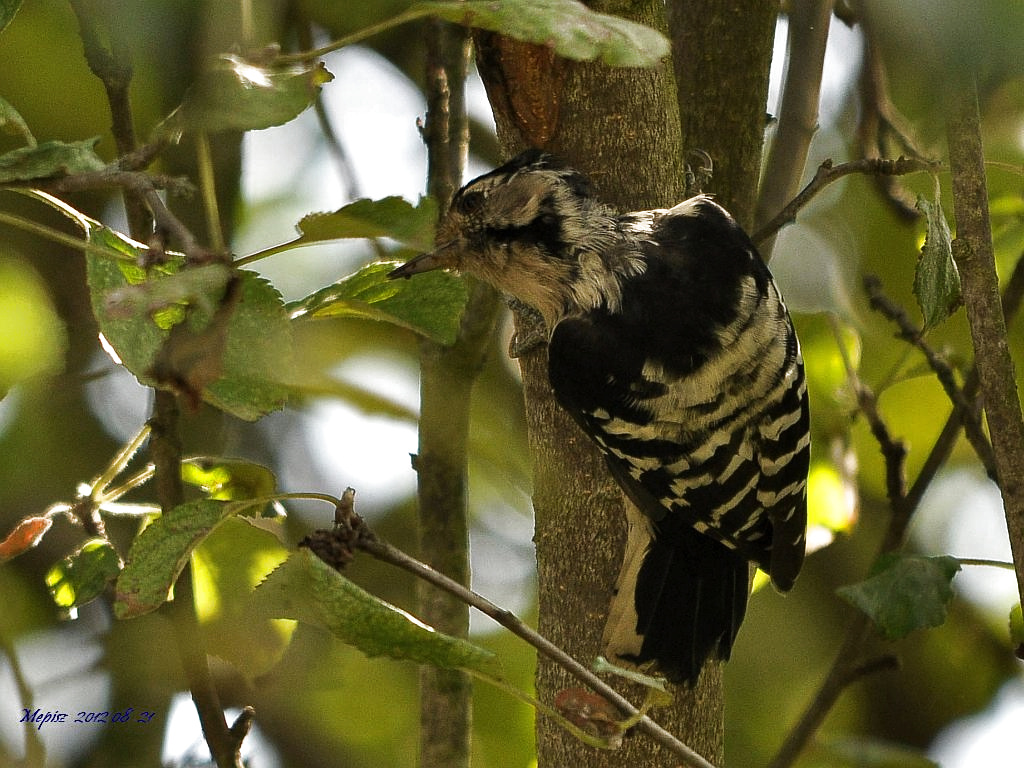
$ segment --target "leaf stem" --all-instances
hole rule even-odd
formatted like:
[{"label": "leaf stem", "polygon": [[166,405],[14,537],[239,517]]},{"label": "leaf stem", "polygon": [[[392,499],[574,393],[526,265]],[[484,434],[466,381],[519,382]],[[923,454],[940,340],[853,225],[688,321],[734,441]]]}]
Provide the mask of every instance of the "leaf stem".
[{"label": "leaf stem", "polygon": [[980,558],[958,558],[958,561],[961,566],[978,566],[993,567],[1008,570],[1014,570],[1015,565],[1011,562]]},{"label": "leaf stem", "polygon": [[219,254],[225,253],[226,247],[221,222],[216,194],[216,186],[209,138],[206,132],[199,132],[196,138],[197,161],[200,180],[200,186],[206,218],[209,240],[214,251]]},{"label": "leaf stem", "polygon": [[285,54],[277,57],[276,63],[283,65],[301,63],[316,59],[341,48],[360,42],[366,39],[404,24],[430,15],[431,9],[414,5],[405,11],[391,18],[366,27],[347,36],[338,39],[322,47],[292,54]]},{"label": "leaf stem", "polygon": [[64,246],[90,254],[118,261],[123,261],[127,259],[126,255],[113,249],[98,245],[84,239],[80,239],[40,223],[0,211],[0,223],[7,224]]}]

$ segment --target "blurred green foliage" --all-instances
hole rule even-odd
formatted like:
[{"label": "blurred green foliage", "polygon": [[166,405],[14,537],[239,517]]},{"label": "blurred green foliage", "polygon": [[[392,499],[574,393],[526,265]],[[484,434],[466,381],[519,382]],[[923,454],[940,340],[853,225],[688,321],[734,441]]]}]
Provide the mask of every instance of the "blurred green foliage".
[{"label": "blurred green foliage", "polygon": [[[796,318],[807,362],[815,435],[812,516],[836,533],[836,542],[812,555],[791,597],[759,589],[727,670],[727,754],[736,768],[764,765],[826,672],[852,610],[834,590],[866,578],[888,515],[882,455],[855,406],[840,345],[863,383],[873,388],[892,434],[907,441],[907,476],[915,478],[950,411],[949,401],[916,352],[894,338],[897,329],[870,310],[859,286],[862,273],[878,274],[888,294],[921,324],[912,285],[926,224],[899,218],[867,177],[849,177],[818,199],[780,240],[776,268],[788,296],[787,275],[823,275],[811,294],[791,303],[797,310],[829,308],[838,320],[810,311]],[[367,657],[313,627],[254,622],[236,602],[284,558],[285,549],[239,520],[228,520],[206,539],[197,557],[199,578],[210,585],[201,611],[210,646],[229,662],[215,668],[228,705],[254,705],[259,726],[277,748],[283,766],[413,765],[416,733],[416,671],[412,663]],[[72,500],[79,486],[107,466],[122,440],[101,421],[94,391],[114,410],[124,406],[99,345],[82,254],[0,224],[0,518],[0,534],[59,500]],[[1024,251],[1024,206],[1020,195],[1024,86],[1017,45],[1024,35],[1019,8],[994,1],[967,8],[955,3],[868,3],[868,16],[884,54],[894,99],[928,155],[944,156],[940,73],[947,63],[983,51],[983,108],[990,189],[1000,274],[1007,278]],[[851,765],[866,755],[842,739],[855,733],[871,743],[878,764],[918,765],[905,748],[925,748],[950,721],[988,706],[1002,683],[1018,672],[1004,620],[995,621],[967,601],[954,596],[945,624],[874,648],[901,656],[903,670],[873,677],[849,689],[827,721],[820,741],[801,765]],[[304,385],[287,410],[255,426],[204,405],[186,417],[183,436],[188,455],[237,456],[283,470],[303,463],[301,417],[316,397],[342,398],[362,411],[409,423],[415,416],[367,382],[365,387],[340,384],[333,372],[346,361],[367,354],[415,360],[417,338],[407,330],[370,322],[363,315],[296,324],[292,380]],[[39,142],[78,142],[100,135],[95,151],[108,162],[114,155],[104,91],[85,63],[74,15],[64,0],[27,0],[0,37],[0,96],[14,108]],[[112,14],[133,58],[132,99],[138,135],[147,137],[181,100],[204,60],[232,50],[241,28],[237,5],[183,0],[95,2],[96,12]],[[186,686],[160,614],[115,623],[102,599],[80,609],[81,621],[99,627],[105,657],[98,668],[109,684],[109,708],[142,707],[160,713],[152,728],[102,730],[68,765],[158,765],[170,698]],[[529,467],[517,377],[496,339],[473,405],[471,477],[475,541],[514,550],[521,542],[494,521],[521,521],[528,512]],[[1,638],[5,649],[68,630],[46,587],[46,573],[83,544],[82,532],[59,518],[38,548],[0,566]],[[325,40],[343,36],[398,13],[407,3],[304,2],[256,2],[252,39],[257,45],[302,39],[309,21]],[[533,713],[502,693],[480,688],[474,699],[474,767],[530,765]],[[811,151],[814,161],[852,157],[859,91],[848,81],[839,112],[823,126]],[[359,558],[346,574],[372,594],[410,611],[415,605],[412,577]],[[410,25],[366,41],[415,83],[422,83],[422,30]],[[404,549],[416,551],[412,499],[367,504],[374,530]],[[496,653],[509,680],[529,690],[533,653],[507,634],[480,631],[472,641]],[[963,312],[931,329],[927,339],[963,376],[972,355]],[[521,598],[518,606],[529,617],[534,584],[500,558],[473,561],[481,579]],[[229,226],[268,208],[238,195],[238,165],[228,165],[220,209]],[[78,235],[55,213],[18,195],[0,190],[0,209]],[[121,211],[105,193],[79,193],[68,199],[89,216],[121,228]],[[329,513],[298,508],[280,526],[279,536],[292,547],[310,528],[329,524]],[[360,480],[338,466],[333,476],[304,475],[324,486],[284,489],[332,492]],[[108,520],[111,537],[126,550],[138,524],[127,518]],[[899,180],[909,198],[933,195],[933,180],[924,174]],[[953,453],[953,466],[974,466],[971,450],[962,439]],[[227,157],[238,152],[240,137],[228,134],[213,146]],[[24,135],[0,133],[0,153],[24,145]],[[236,547],[241,577],[216,570]],[[1019,320],[1009,326],[1014,356],[1024,354]],[[187,221],[202,221],[194,201],[176,201]],[[171,155],[159,170],[181,173],[190,160]],[[9,764],[18,750],[0,741],[0,766]],[[78,702],[55,695],[53,706],[72,710]],[[942,174],[943,207],[949,211],[948,177]],[[251,629],[241,647],[231,630]],[[344,435],[357,445],[371,435]]]}]

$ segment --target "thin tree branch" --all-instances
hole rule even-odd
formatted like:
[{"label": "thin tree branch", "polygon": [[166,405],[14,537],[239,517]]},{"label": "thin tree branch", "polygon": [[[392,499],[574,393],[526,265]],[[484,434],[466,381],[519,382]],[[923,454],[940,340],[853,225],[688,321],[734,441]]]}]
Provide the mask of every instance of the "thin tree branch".
[{"label": "thin tree branch", "polygon": [[863,282],[868,295],[871,307],[896,324],[900,330],[899,337],[920,350],[959,414],[965,434],[990,477],[995,478],[995,467],[991,444],[985,435],[977,416],[975,407],[956,381],[954,372],[949,365],[923,338],[923,331],[912,322],[904,309],[896,304],[885,294],[880,281],[876,276],[866,275]]},{"label": "thin tree branch", "polygon": [[[793,0],[788,15],[788,51],[782,98],[777,125],[765,166],[755,214],[755,227],[759,227],[774,213],[781,209],[798,190],[813,136],[817,129],[822,72],[833,4],[832,0]],[[770,261],[775,239],[770,238],[760,244],[759,250],[765,261]]]},{"label": "thin tree branch", "polygon": [[824,161],[819,167],[811,181],[775,216],[756,231],[752,238],[755,244],[759,244],[774,236],[782,227],[795,221],[798,213],[805,206],[826,186],[848,175],[856,173],[895,176],[924,171],[934,172],[942,168],[940,163],[918,158],[901,157],[895,159],[881,158],[865,158],[836,165],[830,160]]},{"label": "thin tree branch", "polygon": [[972,82],[957,89],[947,119],[947,136],[949,145],[957,235],[953,243],[953,254],[960,272],[962,292],[970,326],[986,415],[1017,576],[1019,593],[1024,601],[1024,421],[1015,383],[1013,362],[1010,356],[1004,317],[1000,304],[990,220],[976,85]]},{"label": "thin tree branch", "polygon": [[[181,661],[211,754],[219,768],[242,768],[240,748],[252,718],[252,709],[245,710],[233,726],[228,728],[202,643],[194,599],[191,569],[185,568],[175,585],[175,599],[168,608]],[[109,48],[104,45],[96,13],[82,0],[72,0],[72,6],[77,16],[88,62],[106,89],[113,122],[112,129],[120,155],[125,156],[137,151],[129,93],[132,71],[127,55],[127,46],[116,23],[109,19]],[[182,503],[184,497],[180,471],[182,456],[178,426],[179,413],[176,395],[157,388],[152,416],[150,449],[155,471],[157,499],[165,513]],[[120,175],[131,234],[136,240],[148,241],[152,232],[151,210],[163,228],[180,236],[190,257],[201,252],[194,237],[165,206],[151,180],[143,174]]]},{"label": "thin tree branch", "polygon": [[[468,441],[471,392],[495,330],[499,307],[496,292],[479,282],[469,283],[470,296],[454,343],[449,347],[430,341],[421,342],[420,355],[421,368],[419,449],[415,462],[418,478],[418,501],[421,557],[429,565],[460,583],[469,584]],[[424,132],[428,153],[428,192],[445,207],[460,182],[468,154],[467,119],[463,94],[469,61],[469,32],[464,28],[433,20],[426,22],[426,70],[428,111]],[[423,768],[455,768],[469,766],[472,681],[465,671],[420,667],[420,710],[419,765]],[[447,633],[464,638],[468,633],[469,614],[466,604],[448,594],[421,588],[418,594],[419,613],[424,621]]]},{"label": "thin tree branch", "polygon": [[[578,680],[608,700],[628,718],[638,714],[639,710],[587,668],[528,626],[511,612],[496,605],[485,598],[381,540],[360,541],[360,548],[376,558],[401,568],[456,597],[466,604],[480,611],[531,645],[548,658],[563,667]],[[645,715],[635,727],[694,768],[713,768],[715,767]]]},{"label": "thin tree branch", "polygon": [[[354,510],[355,491],[349,487],[335,505],[334,529],[315,531],[300,542],[300,546],[306,546],[329,565],[340,570],[352,560],[354,550],[364,551],[377,559],[405,570],[424,583],[433,586],[457,599],[461,604],[473,607],[534,647],[537,651],[565,669],[578,680],[618,708],[626,720],[636,718],[641,712],[589,669],[581,664],[559,647],[527,625],[510,611],[502,608],[462,584],[379,538]],[[679,757],[691,768],[713,768],[715,767],[645,715],[636,722],[636,728]]]},{"label": "thin tree branch", "polygon": [[[871,620],[865,613],[857,612],[851,620],[842,643],[819,689],[798,720],[769,764],[769,768],[788,768],[794,763],[846,688],[869,673],[892,667],[892,662],[880,663],[862,658],[862,650],[871,633]],[[886,473],[886,487],[892,512],[886,532],[879,550],[879,555],[899,548],[902,544],[914,509],[908,502],[905,472],[906,447],[902,441],[893,437],[878,409],[874,393],[860,381],[845,351],[845,346],[839,344],[847,375],[861,411],[865,417],[885,459]]]},{"label": "thin tree branch", "polygon": [[159,194],[160,189],[191,192],[193,188],[190,182],[182,178],[119,170],[119,166],[115,165],[99,171],[72,175],[44,185],[44,190],[57,194],[93,189],[118,188],[126,192],[126,199],[133,198],[140,200],[146,205],[159,229],[177,240],[190,263],[199,264],[209,262],[212,257],[210,251],[202,247],[192,232],[168,207]]},{"label": "thin tree branch", "polygon": [[[889,96],[886,72],[879,47],[876,42],[870,18],[860,18],[864,42],[863,60],[858,85],[860,100],[860,117],[856,133],[857,145],[861,158],[878,158],[891,154],[895,151],[914,157],[923,158],[923,154],[911,138],[909,128]],[[883,199],[900,218],[909,221],[916,220],[920,215],[913,198],[892,176],[874,176],[873,180]],[[896,150],[891,149],[892,143],[896,145]]]},{"label": "thin tree branch", "polygon": [[[105,29],[101,29],[100,15],[95,8],[83,0],[71,0],[70,4],[78,20],[80,36],[83,42],[85,58],[91,70],[101,82],[105,89],[112,119],[111,129],[119,155],[124,155],[136,149],[136,138],[129,91],[133,70],[127,42],[124,38],[121,26],[112,19],[106,19]],[[136,239],[143,241],[147,240],[152,227],[152,221],[140,197],[126,194],[124,201],[129,227]]]}]

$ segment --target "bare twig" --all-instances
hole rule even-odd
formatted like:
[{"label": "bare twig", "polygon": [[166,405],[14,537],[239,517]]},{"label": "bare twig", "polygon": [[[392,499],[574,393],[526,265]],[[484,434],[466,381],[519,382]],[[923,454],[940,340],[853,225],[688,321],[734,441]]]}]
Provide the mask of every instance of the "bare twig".
[{"label": "bare twig", "polygon": [[[864,33],[864,53],[859,82],[860,116],[856,136],[860,156],[866,158],[878,158],[892,153],[889,144],[895,144],[898,152],[914,157],[923,158],[923,154],[912,139],[905,121],[889,97],[886,73],[880,51],[874,36],[870,18],[860,18],[861,26]],[[896,177],[879,175],[872,178],[883,199],[900,218],[911,221],[920,217],[913,198],[898,182]]]},{"label": "bare twig", "polygon": [[[233,730],[228,728],[201,639],[190,568],[185,568],[175,585],[175,599],[167,609],[172,618],[179,654],[205,737],[218,768],[241,768],[240,749],[252,712],[243,712]],[[83,0],[72,0],[72,6],[78,18],[87,61],[106,89],[112,117],[112,130],[121,156],[136,152],[136,142],[129,96],[129,88],[132,72],[119,26],[109,18],[106,30],[109,46],[105,44],[97,15]],[[165,514],[183,502],[181,471],[182,452],[178,428],[178,403],[173,393],[157,388],[152,416],[150,449],[153,460],[158,501]],[[127,172],[120,166],[109,173],[123,190],[131,234],[136,240],[149,241],[153,229],[150,212],[162,228],[178,236],[191,259],[202,252],[191,233],[167,208],[159,196],[152,180],[144,174]]]},{"label": "bare twig", "polygon": [[872,307],[900,328],[899,337],[920,350],[959,414],[965,434],[990,477],[995,477],[995,468],[991,445],[984,433],[974,405],[956,381],[954,372],[945,359],[924,340],[923,331],[912,322],[903,308],[894,303],[884,292],[880,279],[868,274],[863,281]]},{"label": "bare twig", "polygon": [[[823,66],[833,4],[832,0],[796,0],[790,4],[786,73],[777,125],[767,159],[755,214],[755,226],[760,227],[772,214],[780,209],[798,190],[812,138],[818,127],[818,112]],[[770,261],[775,238],[769,238],[758,245],[760,253],[766,261]]]},{"label": "bare twig", "polygon": [[127,195],[143,201],[152,215],[159,229],[174,237],[181,246],[189,262],[196,264],[207,263],[211,258],[210,252],[201,246],[192,232],[168,207],[157,191],[164,188],[174,192],[193,192],[192,184],[183,178],[120,170],[118,164],[99,171],[72,175],[41,186],[47,191],[57,194],[86,190],[115,188],[122,189]]},{"label": "bare twig", "polygon": [[[637,717],[639,710],[590,670],[549,640],[531,628],[511,612],[496,605],[486,598],[377,537],[354,509],[354,490],[348,488],[335,507],[335,525],[333,530],[317,530],[301,542],[299,546],[306,546],[332,567],[340,570],[351,561],[354,549],[364,551],[377,559],[403,569],[421,580],[452,596],[465,605],[475,608],[531,645],[540,653],[564,668],[579,681],[599,694],[620,710],[625,719]],[[678,756],[691,768],[713,768],[715,767],[644,714],[635,727]]]},{"label": "bare twig", "polygon": [[895,159],[881,158],[865,158],[836,165],[830,160],[823,161],[811,181],[776,215],[756,231],[752,238],[755,243],[759,244],[772,237],[784,226],[795,221],[799,211],[809,203],[823,188],[845,176],[856,173],[874,175],[895,176],[924,171],[934,172],[942,167],[940,163],[918,158],[909,158],[901,156]]},{"label": "bare twig", "polygon": [[[93,6],[83,0],[71,0],[70,4],[78,20],[80,36],[83,43],[85,57],[91,70],[101,82],[105,89],[112,119],[111,129],[119,155],[127,154],[136,148],[136,137],[129,92],[132,75],[132,66],[128,45],[121,25],[109,18],[103,19]],[[144,204],[138,196],[125,195],[124,202],[129,225],[134,237],[140,240],[147,239],[152,226],[152,222]]]},{"label": "bare twig", "polygon": [[[866,661],[861,655],[871,630],[871,621],[866,614],[857,611],[848,627],[842,644],[830,668],[817,692],[785,739],[779,750],[769,764],[769,768],[787,768],[792,765],[820,726],[839,697],[847,687],[870,673],[893,667],[895,661],[888,657]],[[873,435],[879,444],[886,465],[886,487],[892,514],[878,554],[893,551],[902,545],[914,507],[910,506],[907,492],[905,471],[906,447],[902,441],[894,437],[877,408],[876,398],[871,389],[861,382],[845,352],[845,348],[840,342],[839,347],[850,384],[856,395],[859,407],[868,422]]]}]

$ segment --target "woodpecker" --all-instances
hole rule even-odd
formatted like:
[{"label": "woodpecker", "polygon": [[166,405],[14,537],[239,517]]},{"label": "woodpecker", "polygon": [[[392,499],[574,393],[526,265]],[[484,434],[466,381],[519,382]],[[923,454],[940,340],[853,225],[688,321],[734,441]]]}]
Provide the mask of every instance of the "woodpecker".
[{"label": "woodpecker", "polygon": [[764,570],[781,593],[790,590],[803,562],[806,524],[806,488],[810,448],[808,403],[800,346],[786,306],[764,261],[736,221],[707,195],[699,195],[668,209],[619,213],[596,197],[586,176],[546,153],[531,149],[459,189],[438,229],[437,248],[395,269],[388,277],[400,278],[435,269],[452,269],[474,275],[540,312],[547,330],[549,378],[556,399],[604,454],[611,473],[627,496],[628,543],[603,636],[605,654],[620,663],[658,672],[674,683],[695,684],[709,656],[727,660],[746,610],[751,563]]}]

